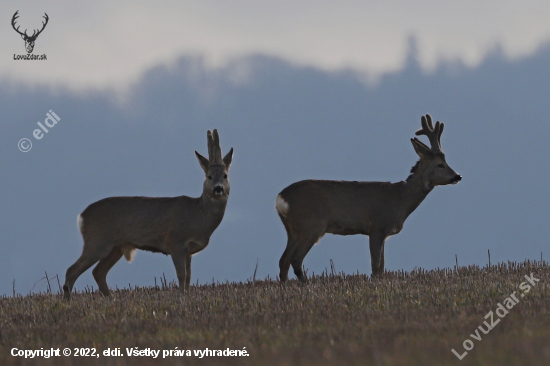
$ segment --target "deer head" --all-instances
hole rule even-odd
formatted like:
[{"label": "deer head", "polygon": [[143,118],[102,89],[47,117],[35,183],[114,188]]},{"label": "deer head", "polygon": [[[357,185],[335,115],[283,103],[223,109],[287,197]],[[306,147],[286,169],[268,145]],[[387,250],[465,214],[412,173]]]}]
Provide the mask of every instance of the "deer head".
[{"label": "deer head", "polygon": [[435,186],[441,185],[454,184],[458,183],[463,178],[448,165],[441,147],[440,139],[444,128],[444,123],[437,121],[434,128],[431,116],[429,114],[421,117],[421,126],[423,127],[414,134],[419,135],[426,135],[430,142],[431,148],[415,137],[411,141],[415,150],[421,159],[413,169],[414,173],[418,174],[422,177],[425,189],[431,189]]},{"label": "deer head", "polygon": [[30,37],[27,33],[27,29],[23,33],[19,31],[19,25],[16,29],[16,23],[15,25],[16,20],[19,16],[17,10],[12,19],[12,26],[15,31],[20,34],[22,38],[25,42],[25,47],[28,54],[32,53],[35,43],[35,41],[38,36],[44,29],[48,22],[49,18],[45,12],[45,22],[43,22],[42,29],[38,30],[34,30],[32,35]]},{"label": "deer head", "polygon": [[218,201],[225,201],[228,197],[230,189],[230,185],[228,176],[229,170],[232,161],[233,151],[233,147],[226,156],[222,158],[222,152],[219,140],[218,130],[214,129],[212,133],[209,129],[207,133],[209,159],[206,158],[196,151],[195,152],[201,166],[205,173],[205,177],[203,194],[212,199]]}]

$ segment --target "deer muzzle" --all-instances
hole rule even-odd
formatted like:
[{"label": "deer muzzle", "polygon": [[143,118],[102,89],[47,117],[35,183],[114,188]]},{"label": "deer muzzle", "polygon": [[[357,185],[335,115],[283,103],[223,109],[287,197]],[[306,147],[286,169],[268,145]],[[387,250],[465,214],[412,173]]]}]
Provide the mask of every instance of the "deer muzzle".
[{"label": "deer muzzle", "polygon": [[213,189],[215,195],[218,196],[223,195],[224,191],[224,190],[223,186],[219,185],[218,185],[214,187],[214,191]]},{"label": "deer muzzle", "polygon": [[462,180],[462,176],[459,174],[456,175],[456,176],[451,179],[451,184],[456,184],[460,181]]}]

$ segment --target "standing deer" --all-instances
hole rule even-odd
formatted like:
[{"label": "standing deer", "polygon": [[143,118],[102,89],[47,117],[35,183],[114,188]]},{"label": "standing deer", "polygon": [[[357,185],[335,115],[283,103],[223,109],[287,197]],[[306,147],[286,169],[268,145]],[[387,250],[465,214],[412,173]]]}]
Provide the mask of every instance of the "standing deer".
[{"label": "standing deer", "polygon": [[79,259],[67,270],[65,283],[63,287],[65,300],[70,300],[72,288],[77,278],[94,264],[99,263],[93,270],[93,275],[103,295],[111,296],[106,280],[107,272],[124,256],[131,263],[136,250],[139,249],[171,255],[177,274],[180,291],[188,290],[190,284],[192,255],[202,250],[208,245],[210,237],[222,220],[230,191],[228,173],[232,161],[233,149],[223,158],[218,133],[215,129],[207,133],[209,159],[194,151],[205,174],[202,196],[198,198],[184,196],[165,198],[135,197],[110,197],[91,204],[78,216],[77,223],[84,241],[83,252]]},{"label": "standing deer", "polygon": [[426,135],[429,139],[431,148],[416,138],[411,139],[412,145],[420,158],[405,181],[395,183],[385,182],[367,182],[316,180],[305,180],[294,183],[282,190],[277,197],[275,206],[287,232],[288,239],[286,248],[279,262],[280,272],[279,276],[281,281],[287,281],[290,264],[295,274],[302,283],[308,281],[302,270],[302,261],[312,247],[324,234],[353,235],[359,234],[368,235],[371,257],[372,277],[382,276],[384,269],[384,245],[386,238],[400,232],[406,219],[420,204],[435,186],[457,183],[463,178],[448,165],[441,147],[440,140],[444,125],[438,121],[433,128],[431,115],[421,116],[421,128],[415,135]]}]

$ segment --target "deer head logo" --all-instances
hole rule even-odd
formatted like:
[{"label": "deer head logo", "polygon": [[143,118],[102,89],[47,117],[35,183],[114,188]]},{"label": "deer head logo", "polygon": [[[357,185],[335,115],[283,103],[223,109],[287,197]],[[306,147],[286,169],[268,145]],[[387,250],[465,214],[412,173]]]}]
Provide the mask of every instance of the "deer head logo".
[{"label": "deer head logo", "polygon": [[15,25],[16,20],[19,16],[17,10],[13,17],[11,22],[13,27],[16,32],[20,34],[22,38],[25,42],[25,47],[28,54],[32,53],[36,40],[38,36],[44,29],[48,22],[49,18],[47,14],[44,15],[45,21],[43,24],[42,29],[38,30],[34,30],[32,35],[30,37],[27,33],[26,29],[24,33],[19,31],[19,25],[16,29],[16,23]]}]

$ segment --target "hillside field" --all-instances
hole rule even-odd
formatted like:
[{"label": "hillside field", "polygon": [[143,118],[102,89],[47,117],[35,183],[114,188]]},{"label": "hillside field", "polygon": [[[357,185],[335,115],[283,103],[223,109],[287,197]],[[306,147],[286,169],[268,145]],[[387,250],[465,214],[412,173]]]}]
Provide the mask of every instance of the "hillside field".
[{"label": "hillside field", "polygon": [[[175,285],[164,282],[154,287],[115,290],[111,300],[90,289],[75,293],[70,303],[62,302],[62,294],[49,292],[32,295],[0,298],[0,365],[193,365],[197,364],[234,365],[550,365],[550,268],[546,262],[529,261],[480,267],[476,266],[406,272],[386,272],[383,280],[371,279],[365,275],[345,275],[327,271],[311,278],[305,286],[294,280],[282,284],[273,279],[253,280],[242,283],[217,283],[195,286],[185,295],[180,295]],[[54,357],[24,358],[24,351],[53,349]],[[143,351],[144,356],[127,356],[130,350]],[[159,351],[156,360],[145,352]],[[70,356],[62,355],[64,348],[71,352]],[[105,356],[106,351],[116,355]]]}]

